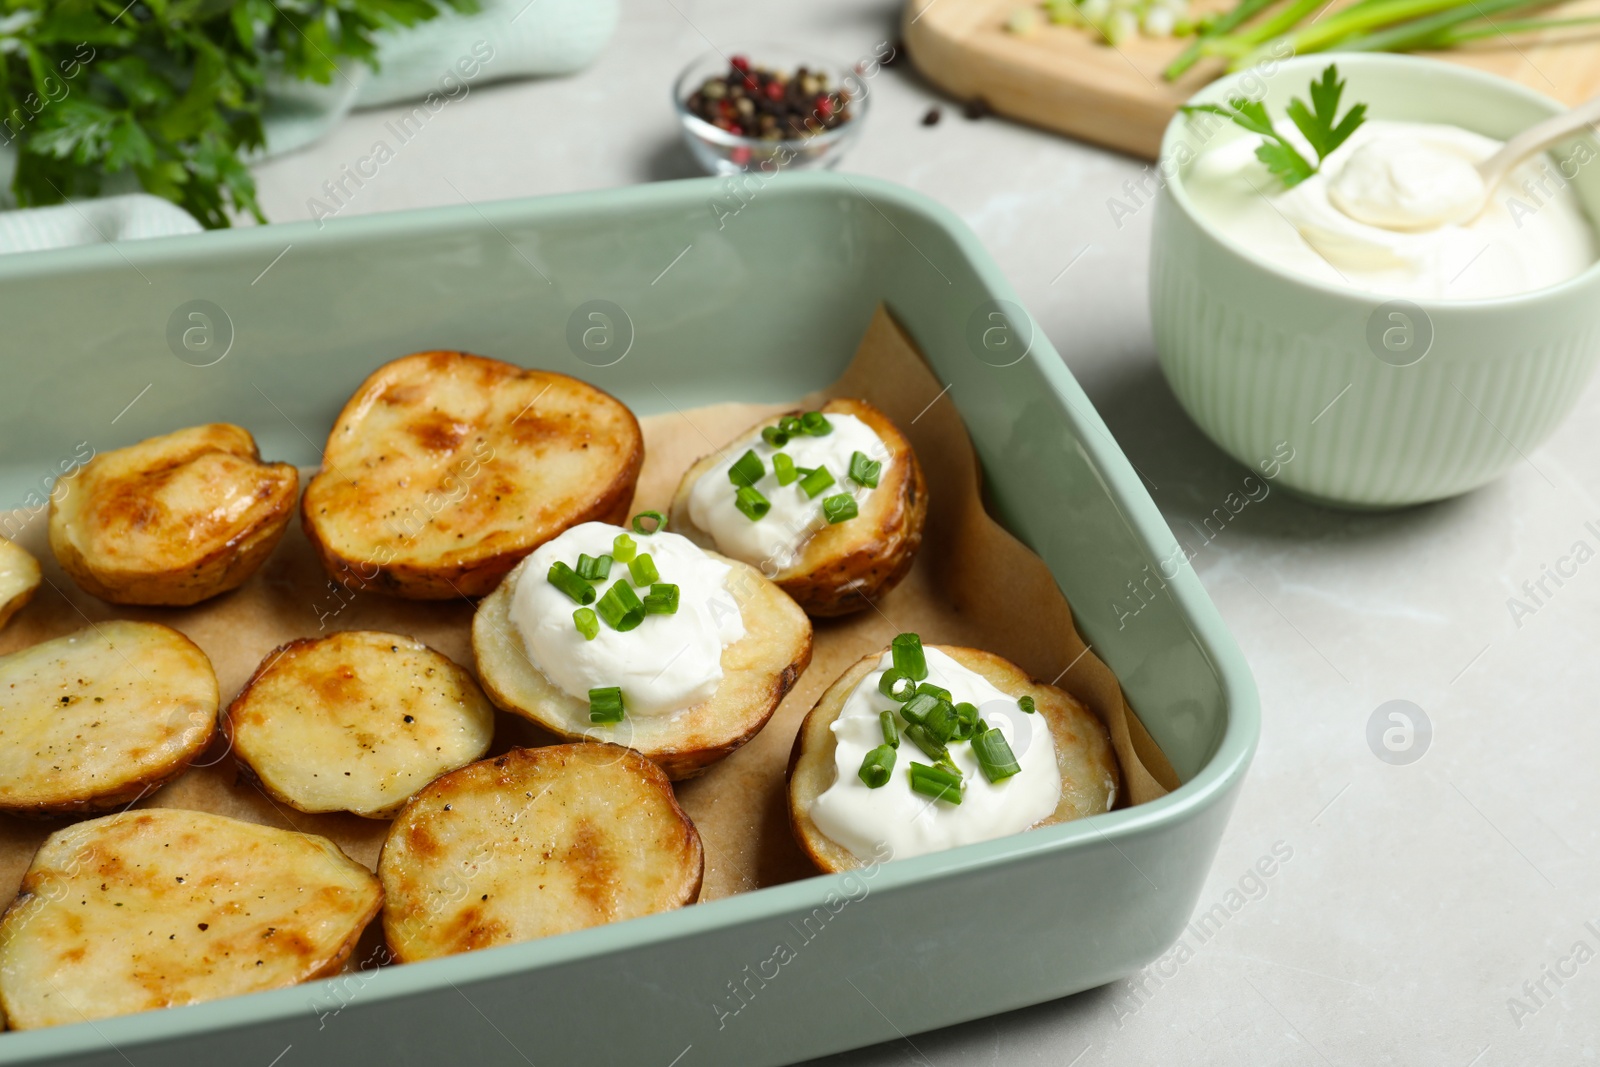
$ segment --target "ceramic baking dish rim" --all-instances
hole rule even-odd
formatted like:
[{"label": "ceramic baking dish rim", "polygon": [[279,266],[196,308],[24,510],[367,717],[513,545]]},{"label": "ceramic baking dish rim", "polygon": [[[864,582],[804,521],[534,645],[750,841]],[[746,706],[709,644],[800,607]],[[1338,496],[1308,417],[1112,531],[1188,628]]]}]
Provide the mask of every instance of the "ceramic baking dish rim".
[{"label": "ceramic baking dish rim", "polygon": [[[1159,800],[1084,820],[887,864],[876,874],[874,893],[962,875],[1103,842],[1111,844],[1188,821],[1227,796],[1248,767],[1259,735],[1258,697],[1250,669],[1186,560],[1166,587],[1218,680],[1227,722],[1215,749],[1191,780]],[[307,222],[0,257],[0,286],[9,278],[69,273],[132,262],[158,265],[223,251],[280,250],[285,243],[360,243],[375,235],[534,219],[670,204],[699,205],[724,187],[714,178],[364,216],[331,222],[324,231]],[[819,875],[686,908],[546,939],[370,972],[363,976],[362,998],[373,1001],[422,995],[448,988],[808,912],[838,889],[842,875]],[[134,1015],[0,1036],[0,1064],[35,1062],[195,1034],[270,1023],[306,1013],[320,983],[315,983]],[[1176,540],[1123,453],[1047,338],[1035,328],[1039,368],[1060,400],[1072,432],[1104,479],[1108,493],[1153,563],[1181,553]],[[918,193],[876,179],[820,173],[782,176],[766,196],[850,195],[865,198],[881,215],[885,208],[924,220],[953,241],[992,299],[1021,302],[971,231],[952,212]]]}]

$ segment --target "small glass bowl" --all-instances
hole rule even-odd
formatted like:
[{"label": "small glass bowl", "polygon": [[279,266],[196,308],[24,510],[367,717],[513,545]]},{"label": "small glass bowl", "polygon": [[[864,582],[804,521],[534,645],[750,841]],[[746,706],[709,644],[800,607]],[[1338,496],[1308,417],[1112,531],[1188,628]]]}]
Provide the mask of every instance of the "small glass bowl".
[{"label": "small glass bowl", "polygon": [[[683,139],[696,161],[707,173],[729,175],[757,169],[768,175],[783,171],[834,167],[859,133],[866,115],[870,92],[863,64],[850,67],[779,46],[757,46],[747,51],[707,53],[693,62],[680,75],[673,88],[673,102],[682,126]],[[747,55],[752,65],[792,75],[800,67],[827,75],[831,91],[849,90],[852,118],[838,126],[806,137],[775,140],[732,134],[690,112],[686,101],[706,80],[727,73],[731,55]]]}]

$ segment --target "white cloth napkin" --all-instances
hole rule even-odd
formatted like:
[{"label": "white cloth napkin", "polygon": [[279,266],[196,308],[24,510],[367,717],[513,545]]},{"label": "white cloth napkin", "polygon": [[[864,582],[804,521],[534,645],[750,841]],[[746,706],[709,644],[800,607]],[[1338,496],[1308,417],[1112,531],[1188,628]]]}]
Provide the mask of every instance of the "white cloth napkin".
[{"label": "white cloth napkin", "polygon": [[0,252],[21,252],[195,232],[203,227],[180,207],[163,198],[141,193],[84,200],[46,207],[0,212]]},{"label": "white cloth napkin", "polygon": [[[478,13],[463,16],[450,10],[419,26],[382,34],[378,51],[379,70],[349,60],[328,86],[272,79],[264,122],[268,146],[259,158],[296,150],[321,138],[352,109],[381,106],[436,94],[450,98],[494,80],[572,73],[590,64],[608,41],[619,19],[618,0],[480,0]],[[54,206],[0,212],[0,254],[194,232],[202,228],[191,216],[164,198],[127,190],[138,186],[110,180],[107,191],[119,194]],[[9,152],[0,151],[0,201],[10,206],[8,190],[14,161]]]}]

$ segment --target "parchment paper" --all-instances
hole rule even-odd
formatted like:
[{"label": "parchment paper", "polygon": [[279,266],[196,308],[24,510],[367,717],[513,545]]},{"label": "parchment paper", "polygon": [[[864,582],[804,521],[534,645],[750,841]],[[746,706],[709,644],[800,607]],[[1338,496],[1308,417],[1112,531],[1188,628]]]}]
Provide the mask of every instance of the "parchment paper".
[{"label": "parchment paper", "polygon": [[[812,664],[761,734],[703,777],[677,785],[679,798],[701,832],[708,858],[702,901],[814,874],[792,838],[784,802],[784,771],[798,724],[828,685],[854,661],[882,647],[899,631],[917,631],[927,642],[985,647],[1077,696],[1108,725],[1125,777],[1124,802],[1143,803],[1177,787],[1174,772],[1126,704],[1115,677],[1077,635],[1068,606],[1042,561],[987,517],[982,508],[976,461],[954,405],[902,331],[881,308],[846,373],[826,394],[863,397],[883,409],[912,440],[929,482],[928,534],[910,576],[871,610],[846,619],[817,621]],[[226,705],[263,658],[287,640],[350,629],[384,630],[414,636],[469,668],[472,603],[408,602],[333,586],[295,523],[267,564],[239,590],[188,609],[116,607],[83,593],[57,567],[48,549],[45,514],[34,515],[15,539],[42,561],[46,585],[0,634],[0,655],[112,618],[160,621],[183,631],[210,656]],[[240,778],[220,736],[200,763],[138,805],[191,808],[330,837],[355,859],[374,867],[389,823],[345,815],[309,815],[288,809]],[[794,406],[726,404],[642,419],[647,452],[634,508],[666,510],[682,471],[768,414]],[[65,821],[0,817],[0,901],[9,901],[40,842]],[[554,740],[525,720],[499,713],[493,751]],[[367,948],[377,943],[374,923]]]}]

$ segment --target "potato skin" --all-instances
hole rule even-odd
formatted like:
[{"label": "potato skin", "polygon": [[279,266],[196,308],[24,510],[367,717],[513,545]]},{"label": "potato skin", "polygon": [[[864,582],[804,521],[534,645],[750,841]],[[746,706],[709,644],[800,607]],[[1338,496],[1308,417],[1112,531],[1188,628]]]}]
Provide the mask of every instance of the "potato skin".
[{"label": "potato skin", "polygon": [[[115,604],[185,607],[240,586],[266,561],[288,527],[298,490],[298,473],[291,464],[262,462],[251,433],[232,424],[210,424],[180,430],[97,456],[56,483],[51,496],[48,531],[51,548],[59,564],[84,591]],[[241,499],[249,502],[241,508],[228,502]]]},{"label": "potato skin", "polygon": [[384,931],[392,955],[407,962],[540,938],[684,906],[697,900],[703,880],[704,854],[699,832],[676,800],[669,780],[657,765],[629,749],[601,742],[515,749],[442,776],[413,796],[392,825],[377,866],[385,891]]},{"label": "potato skin", "polygon": [[0,539],[0,630],[4,627],[14,615],[31,601],[42,581],[42,573],[38,561],[25,549],[9,540]]},{"label": "potato skin", "polygon": [[[809,539],[791,565],[768,576],[812,617],[831,617],[862,611],[897,585],[909,573],[921,544],[927,509],[927,487],[920,463],[908,440],[882,412],[862,399],[841,398],[828,401],[820,410],[825,414],[849,414],[863,420],[889,448],[878,486],[867,499],[867,505],[855,519],[819,531]],[[695,527],[689,514],[688,500],[693,486],[719,459],[716,453],[698,460],[686,473],[675,494],[671,514],[672,528],[707,548],[716,548],[708,533]],[[781,415],[764,419],[734,439],[739,441],[778,421]],[[800,415],[798,409],[784,415]]]},{"label": "potato skin", "polygon": [[433,649],[405,635],[371,631],[341,631],[324,637],[295,639],[268,654],[222,716],[221,724],[241,774],[258,783],[268,795],[296,810],[311,813],[343,811],[374,819],[392,818],[414,791],[438,776],[483,757],[493,740],[494,709],[469,671]]},{"label": "potato skin", "polygon": [[588,521],[622,522],[626,518],[643,458],[643,437],[632,411],[610,395],[575,378],[454,351],[433,351],[404,356],[375,370],[347,402],[330,433],[321,471],[310,480],[301,505],[302,526],[330,575],[345,585],[415,600],[486,596],[518,560],[571,526]]},{"label": "potato skin", "polygon": [[[1029,829],[1065,822],[1110,810],[1121,790],[1121,773],[1105,725],[1066,691],[1030,679],[1019,667],[997,655],[973,648],[934,646],[1012,697],[1031,695],[1050,729],[1062,782],[1062,795],[1054,813]],[[863,866],[862,861],[821,832],[810,815],[811,805],[837,778],[834,763],[835,743],[831,728],[854,686],[874,669],[886,650],[878,650],[854,664],[823,694],[798,729],[786,772],[786,791],[791,827],[799,845],[822,872],[836,873]]]},{"label": "potato skin", "polygon": [[479,679],[491,701],[505,711],[527,718],[567,741],[600,740],[624,745],[658,763],[673,781],[697,777],[757,735],[811,661],[812,624],[793,601],[751,567],[708,551],[707,555],[733,567],[727,583],[744,617],[746,636],[722,649],[723,680],[712,698],[679,714],[671,721],[630,717],[615,726],[589,724],[587,703],[557,688],[529,660],[509,610],[521,567],[513,571],[492,595],[480,602],[473,621],[473,645]]},{"label": "potato skin", "polygon": [[0,657],[0,809],[28,817],[101,811],[129,804],[182,774],[207,747],[215,734],[220,691],[209,658],[182,633],[160,624],[112,620]]},{"label": "potato skin", "polygon": [[188,1004],[307,981],[339,972],[383,902],[379,880],[326,839],[174,807],[127,811],[79,823],[52,834],[39,849],[0,924],[0,999],[12,1029],[30,1029]]}]

